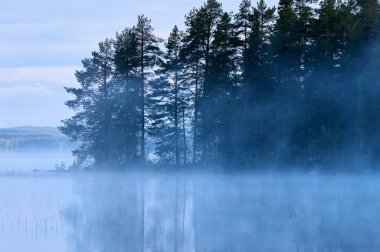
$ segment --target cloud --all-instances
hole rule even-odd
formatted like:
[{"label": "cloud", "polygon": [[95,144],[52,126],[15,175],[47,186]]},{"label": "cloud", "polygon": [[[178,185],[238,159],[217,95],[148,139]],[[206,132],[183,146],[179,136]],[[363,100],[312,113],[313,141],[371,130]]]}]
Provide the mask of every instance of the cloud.
[{"label": "cloud", "polygon": [[0,97],[3,96],[10,96],[22,93],[35,93],[41,95],[50,95],[51,93],[47,87],[41,84],[35,84],[33,85],[25,85],[6,87],[1,87],[0,85]]},{"label": "cloud", "polygon": [[2,127],[18,126],[25,125],[32,125],[36,126],[40,125],[55,126],[60,125],[61,120],[68,117],[72,114],[63,103],[71,97],[64,90],[63,86],[74,86],[78,85],[74,76],[75,67],[22,67],[20,68],[0,68],[0,117],[2,121]]},{"label": "cloud", "polygon": [[[96,49],[98,42],[108,37],[114,36],[116,32],[134,25],[139,14],[144,14],[151,19],[157,35],[166,38],[175,24],[183,28],[184,17],[192,8],[201,6],[204,0],[185,1],[171,0],[147,0],[143,1],[135,0],[112,0],[108,1],[92,0],[81,0],[77,1],[71,0],[35,0],[31,1],[21,0],[3,2],[0,11],[0,28],[2,35],[0,42],[0,67],[12,66],[16,67],[25,66],[73,66],[79,64],[81,59],[89,55],[91,51]],[[227,11],[237,10],[240,1],[230,1],[224,0],[223,3]]]},{"label": "cloud", "polygon": [[74,75],[76,67],[12,67],[10,68],[0,68],[0,87],[4,84],[10,83],[35,82],[48,82],[58,84],[60,85],[65,84],[70,84],[75,85],[76,81]]},{"label": "cloud", "polygon": [[[82,58],[90,56],[92,50],[96,50],[98,43],[108,37],[114,37],[115,33],[135,24],[137,20],[137,15],[143,14],[152,19],[152,25],[156,28],[155,33],[165,39],[175,24],[183,28],[184,16],[194,7],[199,7],[206,0],[143,0],[111,0],[107,1],[97,0],[7,0],[1,2],[0,15],[0,28],[1,32],[0,49],[0,117],[3,126],[31,125],[59,125],[61,119],[67,118],[71,112],[65,107],[64,103],[69,97],[64,91],[63,86],[78,86],[74,76],[75,69],[79,68]],[[226,11],[237,10],[240,1],[222,0]]]}]

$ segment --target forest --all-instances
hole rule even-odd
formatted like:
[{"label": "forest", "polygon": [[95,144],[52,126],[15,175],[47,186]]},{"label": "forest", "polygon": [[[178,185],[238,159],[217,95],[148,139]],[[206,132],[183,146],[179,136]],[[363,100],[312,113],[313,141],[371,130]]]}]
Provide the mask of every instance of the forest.
[{"label": "forest", "polygon": [[0,128],[0,152],[20,151],[53,150],[62,150],[75,148],[76,144],[69,141],[66,136],[62,135],[56,127],[15,127],[11,128]]},{"label": "forest", "polygon": [[80,86],[64,88],[73,98],[65,103],[75,113],[72,117],[64,120],[60,130],[71,139],[79,143],[79,147],[73,152],[77,159],[74,167],[90,167],[99,169],[120,170],[149,167],[172,167],[176,169],[199,167],[237,170],[296,169],[318,169],[323,171],[376,169],[380,159],[380,52],[379,44],[380,8],[378,0],[280,0],[277,7],[268,6],[263,0],[254,3],[249,0],[242,0],[236,13],[225,12],[218,0],[207,0],[204,4],[191,10],[185,17],[183,31],[175,25],[167,40],[156,35],[150,18],[139,14],[136,24],[99,43],[98,49],[82,61],[82,68],[74,73]]}]

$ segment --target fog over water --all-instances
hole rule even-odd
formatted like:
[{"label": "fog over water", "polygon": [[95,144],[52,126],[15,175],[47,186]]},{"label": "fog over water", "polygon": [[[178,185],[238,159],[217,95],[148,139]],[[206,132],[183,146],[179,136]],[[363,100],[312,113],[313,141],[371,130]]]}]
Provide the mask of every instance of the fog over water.
[{"label": "fog over water", "polygon": [[217,0],[177,1],[173,0],[81,1],[16,0],[3,2],[0,9],[0,28],[3,36],[0,42],[0,252],[302,252],[380,252],[380,4],[379,0],[241,0],[237,1]]},{"label": "fog over water", "polygon": [[[157,172],[104,173],[100,172],[83,173],[29,172],[34,169],[46,170],[48,158],[36,155],[33,159],[22,154],[12,153],[1,157],[2,170],[13,165],[30,167],[22,173],[0,173],[0,251],[47,251],[72,251],[76,252],[93,251],[312,251],[378,251],[380,247],[380,177],[371,175],[275,174],[236,173],[232,174],[191,172],[183,173]],[[57,160],[57,154],[52,154],[51,158]],[[5,163],[6,158],[13,161]]]},{"label": "fog over water", "polygon": [[62,151],[52,150],[13,150],[11,151],[0,151],[0,174],[9,173],[29,173],[36,169],[41,171],[54,170],[56,164],[61,164],[63,161],[65,165],[69,165],[73,162],[74,158],[69,150]]}]

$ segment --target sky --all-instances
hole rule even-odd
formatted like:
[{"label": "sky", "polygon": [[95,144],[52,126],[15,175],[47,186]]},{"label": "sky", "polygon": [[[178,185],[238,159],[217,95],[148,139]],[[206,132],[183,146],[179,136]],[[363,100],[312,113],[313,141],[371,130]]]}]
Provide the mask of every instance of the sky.
[{"label": "sky", "polygon": [[[89,56],[96,49],[98,42],[108,37],[114,37],[115,33],[135,24],[137,20],[137,15],[144,14],[151,19],[157,35],[166,38],[173,26],[183,27],[184,16],[194,7],[202,6],[203,0],[70,0],[2,0],[0,12],[0,128],[20,126],[61,126],[61,120],[69,117],[73,114],[65,107],[64,102],[71,97],[64,92],[64,86],[78,86],[74,76],[75,69],[80,69],[82,59]],[[222,0],[224,11],[236,11],[241,0]],[[277,0],[267,0],[268,5],[274,5]]]}]

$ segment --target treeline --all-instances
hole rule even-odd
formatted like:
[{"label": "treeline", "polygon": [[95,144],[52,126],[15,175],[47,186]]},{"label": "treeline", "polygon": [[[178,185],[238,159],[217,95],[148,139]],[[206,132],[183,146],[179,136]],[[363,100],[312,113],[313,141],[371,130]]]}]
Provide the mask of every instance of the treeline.
[{"label": "treeline", "polygon": [[350,168],[366,164],[376,164],[380,156],[380,54],[378,46],[380,17],[380,8],[377,0],[324,0],[317,3],[312,0],[280,0],[278,7],[270,7],[262,0],[253,5],[249,0],[242,0],[237,14],[224,12],[218,0],[208,0],[201,7],[192,9],[185,17],[185,28],[182,32],[176,25],[166,41],[155,35],[150,19],[140,14],[136,25],[116,34],[116,37],[99,43],[99,49],[82,61],[83,69],[75,72],[80,88],[65,88],[75,98],[66,102],[67,106],[75,111],[75,116],[63,121],[62,132],[80,143],[80,147],[74,152],[80,162],[90,163],[98,167],[123,169],[139,164],[151,163],[178,167],[190,165],[260,168],[272,164],[306,167],[332,167],[339,164]]},{"label": "treeline", "polygon": [[0,151],[28,151],[45,150],[58,151],[69,150],[77,146],[76,144],[69,141],[69,139],[60,132],[59,132],[57,128],[49,127],[16,127],[12,128],[0,128]]}]

